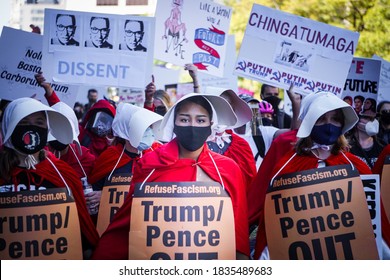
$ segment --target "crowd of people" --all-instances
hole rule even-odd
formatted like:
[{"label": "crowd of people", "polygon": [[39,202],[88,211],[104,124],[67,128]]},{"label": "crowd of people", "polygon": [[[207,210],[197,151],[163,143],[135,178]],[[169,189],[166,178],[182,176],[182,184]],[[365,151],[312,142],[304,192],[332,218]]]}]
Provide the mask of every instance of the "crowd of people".
[{"label": "crowd of people", "polygon": [[[83,259],[127,259],[132,256],[149,258],[141,252],[131,253],[132,238],[145,239],[146,232],[130,233],[137,224],[133,208],[136,203],[135,189],[156,184],[170,184],[188,182],[206,182],[217,185],[219,190],[230,199],[232,207],[222,214],[233,217],[223,221],[232,226],[234,240],[220,240],[212,246],[221,247],[230,259],[273,259],[275,239],[269,236],[271,224],[267,221],[267,196],[275,179],[283,175],[300,173],[328,167],[348,166],[360,174],[382,174],[390,148],[390,101],[384,101],[377,105],[375,100],[355,98],[356,107],[328,92],[319,92],[304,96],[294,93],[293,85],[286,91],[292,103],[292,116],[284,112],[279,88],[265,84],[261,87],[260,100],[251,96],[239,95],[231,89],[200,93],[196,67],[188,63],[185,68],[193,80],[193,93],[187,94],[173,104],[167,92],[156,88],[153,79],[145,88],[145,102],[143,107],[125,103],[118,104],[105,98],[100,99],[97,90],[88,90],[88,104],[76,103],[73,109],[60,100],[41,72],[34,76],[44,91],[48,106],[32,98],[25,97],[10,101],[1,100],[0,193],[30,192],[61,188],[69,190],[77,208]],[[390,259],[390,230],[388,201],[381,201],[381,245],[375,254],[362,257]],[[302,253],[292,253],[292,258],[323,259],[322,254],[313,256],[302,249]],[[179,207],[184,200],[178,195],[168,202],[171,207]],[[120,195],[114,212],[108,210],[114,194]],[[373,244],[362,240],[356,250],[363,251]],[[165,246],[170,247],[174,242],[174,236],[165,236]],[[106,34],[107,24],[95,30],[99,36]],[[167,213],[163,220],[173,219],[174,213]],[[363,216],[355,217],[356,223],[363,221]],[[362,203],[359,207],[368,211],[368,206]],[[209,236],[208,242],[212,242],[217,236]],[[72,26],[72,18],[63,18],[70,21],[67,25]],[[91,19],[91,27],[99,19]],[[157,238],[157,232],[147,232]],[[154,209],[153,216],[162,209]],[[347,253],[344,258],[352,258]]]}]

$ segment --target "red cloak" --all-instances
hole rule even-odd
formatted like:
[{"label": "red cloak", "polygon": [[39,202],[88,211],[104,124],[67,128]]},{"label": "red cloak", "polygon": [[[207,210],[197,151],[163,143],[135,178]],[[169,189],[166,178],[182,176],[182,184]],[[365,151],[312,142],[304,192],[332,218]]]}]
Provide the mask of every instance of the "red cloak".
[{"label": "red cloak", "polygon": [[230,130],[225,131],[232,136],[230,145],[223,155],[228,157],[232,159],[237,163],[241,170],[243,175],[245,187],[245,191],[249,190],[249,186],[255,177],[257,172],[256,165],[251,148],[247,141]]},{"label": "red cloak", "polygon": [[275,166],[282,157],[291,150],[293,149],[293,143],[295,143],[297,138],[296,139],[297,130],[291,130],[280,135],[273,141],[260,166],[258,172],[248,189],[247,196],[248,205],[248,209],[249,225],[257,224],[259,221],[260,215],[264,206],[264,202],[269,183],[272,177],[272,171]]},{"label": "red cloak", "polygon": [[[249,256],[249,242],[247,218],[246,199],[241,171],[235,162],[231,159],[213,152],[208,149],[207,144],[204,144],[203,149],[197,161],[190,159],[179,159],[179,150],[177,141],[175,139],[170,142],[162,146],[153,153],[149,153],[137,162],[135,169],[131,189],[133,193],[135,183],[141,182],[155,169],[151,176],[147,180],[148,182],[159,181],[163,182],[178,181],[196,181],[197,170],[196,166],[199,166],[211,179],[221,183],[216,169],[210,157],[211,154],[218,168],[227,192],[228,192],[232,201],[235,222],[236,250],[248,256]],[[132,202],[132,195],[128,195],[123,205],[116,214],[111,224],[102,236],[92,257],[94,259],[128,259],[128,242],[130,226],[130,218]]]},{"label": "red cloak", "polygon": [[[69,145],[72,147],[76,154],[87,176],[89,176],[89,175],[93,168],[95,161],[96,157],[89,151],[89,149],[83,146],[79,146],[81,147],[82,154],[79,153],[78,149],[76,144],[72,143]],[[81,178],[85,176],[84,173],[81,168],[79,163],[76,158],[73,152],[69,148],[68,152],[66,154],[62,155],[60,159],[64,161],[70,165],[76,172],[79,176]]]},{"label": "red cloak", "polygon": [[[278,176],[279,175],[301,171],[306,170],[317,168],[318,164],[318,159],[314,156],[301,156],[297,155],[279,172]],[[264,209],[261,210],[259,225],[256,239],[256,243],[254,259],[258,259],[267,244],[266,237],[265,228],[264,213]],[[346,152],[345,155],[352,163],[357,170],[358,170],[360,174],[371,174],[371,171],[367,165],[362,161],[358,158],[352,154]],[[337,155],[333,155],[329,156],[329,158],[325,160],[326,166],[333,166],[347,164],[351,163],[340,153]],[[274,168],[270,178],[272,178],[292,156],[296,152],[292,150],[283,157]],[[384,224],[384,220],[382,217],[382,230],[383,238],[389,245],[388,241],[390,241],[390,227],[387,220]],[[264,206],[264,200],[263,202],[263,208]]]},{"label": "red cloak", "polygon": [[[88,212],[81,182],[75,171],[65,162],[56,158],[52,153],[46,151],[47,157],[53,162],[65,180],[71,190],[77,207],[81,232],[89,243],[94,247],[98,243],[99,236]],[[61,189],[65,187],[64,183],[49,161],[45,159],[37,164],[34,169],[27,169],[16,167],[12,172],[12,182],[17,183],[17,178],[20,173],[25,172],[38,175],[41,179],[40,182],[31,182],[38,185],[45,179]],[[5,182],[0,178],[0,185]],[[33,178],[30,175],[29,178]]]},{"label": "red cloak", "polygon": [[[96,160],[94,167],[88,180],[89,183],[94,184],[100,180],[108,176],[115,166],[116,163],[117,165],[116,168],[119,168],[129,163],[133,159],[124,152],[118,164],[117,162],[123,150],[124,146],[121,144],[116,144],[118,145],[108,147]],[[158,142],[154,142],[150,148],[142,152],[143,155],[159,148],[162,144]],[[138,157],[134,160],[138,160],[142,157]]]},{"label": "red cloak", "polygon": [[86,114],[84,119],[79,127],[80,133],[78,137],[81,144],[85,137],[90,137],[90,142],[88,146],[87,146],[90,150],[91,153],[97,157],[109,146],[108,141],[105,137],[100,137],[92,133],[85,128],[88,122],[95,112],[102,111],[107,113],[113,117],[115,117],[116,111],[114,107],[106,100],[102,99],[97,102],[90,108]]}]

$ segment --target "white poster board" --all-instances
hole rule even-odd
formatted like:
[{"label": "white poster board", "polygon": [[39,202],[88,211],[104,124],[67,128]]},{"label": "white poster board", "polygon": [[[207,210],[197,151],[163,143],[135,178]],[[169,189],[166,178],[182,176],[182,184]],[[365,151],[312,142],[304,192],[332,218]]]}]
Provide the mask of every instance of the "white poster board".
[{"label": "white poster board", "polygon": [[164,61],[172,63],[179,66],[183,66],[188,63],[195,64],[199,70],[219,77],[223,77],[228,32],[232,15],[232,9],[210,1],[191,0],[159,0],[157,3],[155,17],[156,17],[155,50],[155,58]]},{"label": "white poster board", "polygon": [[378,104],[382,101],[390,101],[390,95],[389,97],[390,89],[390,62],[385,60],[382,58],[374,54],[373,59],[381,60],[381,71],[380,75],[379,92],[377,100]]},{"label": "white poster board", "polygon": [[[44,96],[45,92],[43,88],[39,86],[35,79],[34,75],[40,71],[44,71],[43,75],[46,76],[45,68],[41,67],[42,57],[42,36],[38,34],[15,29],[4,26],[2,32],[0,40],[0,77],[1,99],[14,100],[23,97],[34,97],[47,105],[46,99]],[[73,108],[74,104],[76,100],[78,91],[77,86],[68,85],[68,84],[51,83],[52,87],[61,101]]]},{"label": "white poster board", "polygon": [[380,194],[380,178],[378,174],[371,174],[369,175],[360,175],[363,185],[371,220],[375,236],[376,243],[378,250],[379,256],[381,260],[383,257],[382,233],[381,220]]},{"label": "white poster board", "polygon": [[155,83],[155,84],[157,90],[161,89],[163,90],[165,89],[165,85],[170,84],[175,84],[179,82],[180,76],[180,70],[165,68],[167,67],[154,66],[153,68],[153,72]]},{"label": "white poster board", "polygon": [[216,87],[230,89],[237,93],[238,89],[237,76],[233,74],[236,59],[235,40],[235,35],[229,35],[228,37],[227,50],[227,54],[225,60],[225,65],[224,74],[222,78],[207,74],[203,71],[198,71],[198,79],[200,86],[201,92],[205,92],[206,87]]},{"label": "white poster board", "polygon": [[381,61],[373,59],[366,58],[354,57],[352,61],[348,76],[345,82],[342,99],[354,107],[357,113],[364,113],[368,115],[376,116],[377,99],[378,95],[381,66]]},{"label": "white poster board", "polygon": [[288,89],[292,83],[297,93],[306,94],[323,90],[332,92],[340,97],[358,41],[359,33],[350,31],[298,16],[263,6],[254,4],[251,11],[243,40],[235,67],[236,75],[259,81],[282,88]]},{"label": "white poster board", "polygon": [[47,76],[57,82],[64,82],[74,84],[86,84],[122,87],[144,88],[150,79],[153,63],[155,18],[129,15],[120,15],[80,12],[63,10],[45,9],[45,18],[43,44],[43,66],[47,72]]}]

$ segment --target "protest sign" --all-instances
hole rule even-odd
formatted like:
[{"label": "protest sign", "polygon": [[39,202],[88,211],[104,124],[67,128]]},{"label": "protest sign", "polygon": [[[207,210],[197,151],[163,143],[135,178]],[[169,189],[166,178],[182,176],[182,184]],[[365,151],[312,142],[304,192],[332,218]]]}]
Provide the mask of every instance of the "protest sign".
[{"label": "protest sign", "polygon": [[378,93],[381,67],[381,61],[372,59],[364,58],[354,57],[352,61],[349,73],[345,83],[343,92],[341,98],[352,106],[353,106],[356,112],[375,117],[376,115],[376,110]]},{"label": "protest sign", "polygon": [[378,174],[371,174],[367,175],[359,175],[362,181],[367,202],[370,216],[375,236],[376,243],[378,250],[379,258],[382,259],[383,248],[382,241],[381,223],[380,190],[380,179]]},{"label": "protest sign", "polygon": [[176,84],[179,82],[180,76],[180,70],[167,68],[163,66],[156,66],[156,64],[153,68],[153,74],[154,76],[156,89],[164,89],[165,85],[172,84]]},{"label": "protest sign", "polygon": [[389,101],[390,99],[388,95],[390,91],[390,62],[385,60],[382,58],[376,55],[375,55],[371,58],[382,61],[381,62],[380,80],[379,87],[379,92],[377,100],[378,104],[382,101]]},{"label": "protest sign", "polygon": [[341,165],[309,170],[278,176],[273,180],[266,196],[265,205],[265,221],[267,237],[267,241],[271,259],[310,259],[314,260],[329,259],[379,259],[375,239],[362,182],[356,169],[352,170],[350,165]]},{"label": "protest sign", "polygon": [[100,235],[105,231],[116,213],[123,204],[124,201],[129,192],[130,184],[132,177],[127,174],[116,174],[107,179],[102,189],[102,193],[101,197],[97,222],[97,230]]},{"label": "protest sign", "polygon": [[237,94],[238,88],[237,77],[233,74],[235,63],[236,57],[235,52],[236,54],[235,45],[235,35],[229,35],[227,45],[227,54],[225,58],[225,63],[224,74],[222,78],[208,74],[204,71],[198,71],[198,79],[200,87],[201,92],[207,92],[204,90],[208,87],[215,87],[229,89],[234,90]]},{"label": "protest sign", "polygon": [[199,0],[186,1],[180,0],[158,0],[155,15],[156,19],[155,47],[155,58],[181,66],[190,63],[195,64],[200,71],[220,77],[223,77],[226,52],[227,36],[229,29],[232,12],[231,8],[206,0],[201,1]]},{"label": "protest sign", "polygon": [[359,33],[346,30],[260,5],[254,4],[251,11],[238,57],[235,68],[236,75],[256,80],[281,88],[288,89],[292,83],[296,92],[306,94],[323,90],[329,91],[339,96],[341,95],[348,72],[358,41]]},{"label": "protest sign", "polygon": [[[12,100],[23,97],[34,97],[47,104],[46,98],[44,96],[45,92],[43,88],[39,86],[35,79],[34,75],[42,70],[45,77],[46,75],[46,69],[42,65],[43,54],[42,53],[42,36],[38,34],[15,29],[7,27],[3,27],[0,42],[0,65],[1,69],[0,76],[0,85],[2,89],[2,93],[1,98]],[[72,86],[67,84],[55,83],[50,83],[53,89],[61,101],[73,108],[75,102],[77,97],[77,86]]]},{"label": "protest sign", "polygon": [[0,218],[1,222],[0,239],[0,259],[4,260],[29,259],[43,260],[54,259],[69,259],[71,260],[82,259],[81,235],[78,215],[76,205],[73,198],[68,195],[66,188],[57,188],[38,191],[6,192],[0,193]]},{"label": "protest sign", "polygon": [[129,241],[129,258],[137,260],[155,259],[186,260],[200,260],[219,259],[232,260],[236,258],[234,220],[231,199],[219,183],[213,182],[152,182],[154,183],[137,184],[134,191],[131,214]]},{"label": "protest sign", "polygon": [[154,45],[154,18],[137,16],[80,12],[64,10],[45,9],[45,18],[43,44],[43,65],[48,72],[47,76],[57,82],[59,81],[74,84],[86,84],[140,88],[144,88],[152,73]]}]

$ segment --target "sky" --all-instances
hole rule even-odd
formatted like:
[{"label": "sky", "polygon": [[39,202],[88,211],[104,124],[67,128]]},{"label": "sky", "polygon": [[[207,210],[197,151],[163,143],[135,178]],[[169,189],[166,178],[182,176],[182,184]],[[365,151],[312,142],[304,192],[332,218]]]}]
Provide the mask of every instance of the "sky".
[{"label": "sky", "polygon": [[13,0],[0,0],[0,28],[2,31],[3,26],[8,24],[9,16],[10,18],[11,5],[11,1]]}]

